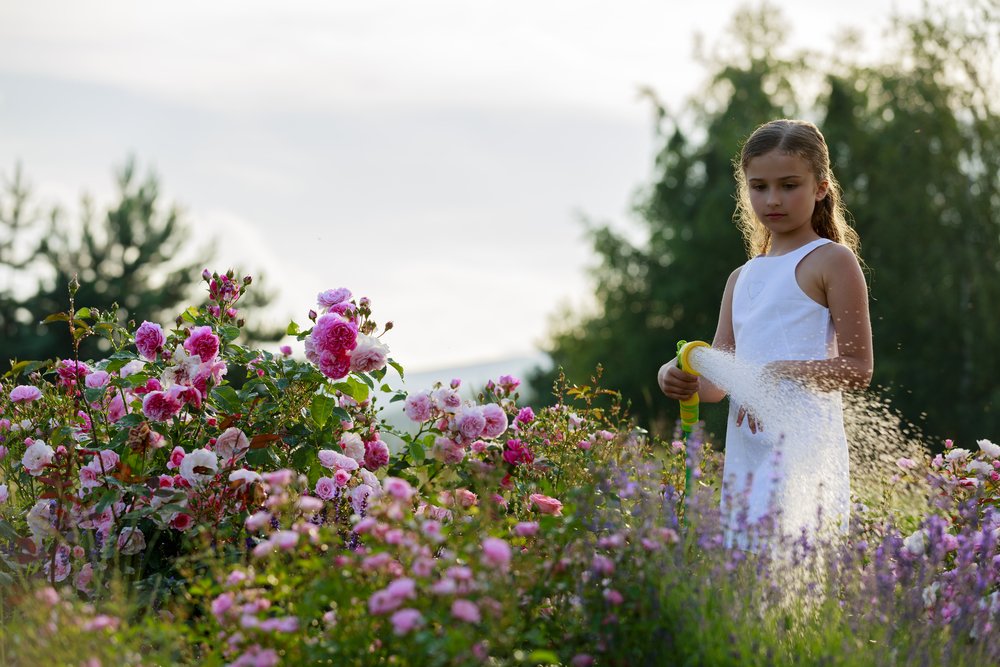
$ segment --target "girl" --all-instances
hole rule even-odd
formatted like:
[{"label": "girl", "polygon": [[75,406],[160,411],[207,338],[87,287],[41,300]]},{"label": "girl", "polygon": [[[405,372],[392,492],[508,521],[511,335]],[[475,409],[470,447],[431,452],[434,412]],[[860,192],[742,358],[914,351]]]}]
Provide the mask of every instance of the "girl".
[{"label": "girl", "polygon": [[[811,122],[777,119],[758,127],[744,144],[735,172],[738,184],[738,221],[751,259],[731,273],[724,292],[713,348],[734,353],[738,360],[763,366],[763,376],[786,384],[790,380],[814,390],[800,392],[809,411],[800,434],[772,433],[746,406],[730,405],[725,454],[723,497],[724,507],[746,506],[749,524],[764,515],[773,500],[784,516],[783,527],[794,533],[820,510],[824,516],[835,518],[844,530],[849,509],[848,455],[839,390],[867,388],[874,368],[866,283],[859,263],[857,233],[848,225],[823,134]],[[680,371],[675,358],[661,367],[657,379],[664,395],[683,400],[698,391],[701,402],[719,402],[727,392],[704,378]],[[734,525],[731,512],[729,537],[743,543],[742,527]]]}]

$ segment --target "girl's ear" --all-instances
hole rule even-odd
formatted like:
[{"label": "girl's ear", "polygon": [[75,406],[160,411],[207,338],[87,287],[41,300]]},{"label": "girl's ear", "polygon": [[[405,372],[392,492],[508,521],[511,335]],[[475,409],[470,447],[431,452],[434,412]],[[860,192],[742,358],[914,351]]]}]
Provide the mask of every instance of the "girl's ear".
[{"label": "girl's ear", "polygon": [[818,202],[825,198],[828,192],[829,188],[829,180],[822,180],[818,185],[815,197],[815,200]]}]

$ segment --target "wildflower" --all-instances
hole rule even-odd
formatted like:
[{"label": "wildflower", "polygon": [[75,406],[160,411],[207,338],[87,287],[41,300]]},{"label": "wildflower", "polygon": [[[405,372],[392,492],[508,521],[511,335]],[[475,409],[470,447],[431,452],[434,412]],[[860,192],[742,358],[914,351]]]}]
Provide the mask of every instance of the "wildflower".
[{"label": "wildflower", "polygon": [[462,621],[470,623],[479,623],[481,619],[480,611],[474,602],[463,599],[457,599],[452,602],[451,611],[452,616]]},{"label": "wildflower", "polygon": [[42,392],[36,387],[29,385],[20,385],[11,390],[9,396],[11,401],[15,403],[30,403],[42,397]]},{"label": "wildflower", "polygon": [[400,636],[404,635],[417,628],[421,627],[424,623],[424,619],[422,615],[418,610],[411,608],[406,608],[396,611],[390,618],[396,635]]},{"label": "wildflower", "polygon": [[621,593],[616,590],[612,589],[605,589],[603,592],[603,598],[607,601],[612,605],[617,606],[623,603],[624,599]]},{"label": "wildflower", "polygon": [[903,547],[913,555],[921,555],[926,551],[927,529],[920,529],[903,539]]}]

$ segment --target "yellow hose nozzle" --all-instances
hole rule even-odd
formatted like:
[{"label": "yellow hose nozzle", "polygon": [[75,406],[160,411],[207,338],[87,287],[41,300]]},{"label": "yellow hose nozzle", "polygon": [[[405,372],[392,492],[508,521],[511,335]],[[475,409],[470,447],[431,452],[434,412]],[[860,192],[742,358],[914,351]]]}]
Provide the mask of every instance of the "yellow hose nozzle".
[{"label": "yellow hose nozzle", "polygon": [[[687,399],[680,400],[680,414],[682,430],[685,436],[689,435],[699,420],[699,397],[697,392]],[[690,355],[693,350],[699,347],[710,347],[708,343],[701,341],[682,341],[677,343],[677,353],[678,367],[683,371],[696,375],[701,375],[690,362]]]}]

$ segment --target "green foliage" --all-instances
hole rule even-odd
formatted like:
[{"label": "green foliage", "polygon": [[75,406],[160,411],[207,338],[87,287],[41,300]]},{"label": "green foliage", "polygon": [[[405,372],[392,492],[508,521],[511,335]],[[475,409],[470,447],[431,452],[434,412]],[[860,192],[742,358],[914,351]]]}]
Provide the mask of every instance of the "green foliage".
[{"label": "green foliage", "polygon": [[[868,267],[875,349],[875,386],[885,386],[893,403],[908,420],[919,424],[929,433],[969,441],[1000,428],[1000,395],[992,370],[1000,366],[1000,351],[987,342],[1000,338],[1000,134],[994,100],[1000,83],[991,69],[1000,38],[996,8],[971,2],[926,8],[924,16],[895,24],[895,52],[877,65],[861,65],[839,57],[831,63],[818,54],[776,55],[782,40],[770,7],[737,15],[729,56],[706,63],[714,74],[705,90],[692,99],[686,114],[673,114],[659,105],[661,145],[650,184],[638,194],[639,241],[607,225],[590,227],[598,264],[593,273],[597,305],[596,313],[565,313],[551,335],[549,350],[556,366],[578,381],[603,364],[605,384],[631,400],[633,412],[661,434],[670,431],[678,408],[662,396],[654,380],[657,368],[672,357],[677,339],[713,339],[721,295],[728,275],[746,260],[741,235],[733,225],[735,185],[731,166],[741,143],[758,124],[774,118],[803,115],[817,121],[827,137],[835,169],[862,240],[862,255]],[[710,432],[723,430],[723,410],[704,410]],[[537,373],[531,384],[541,396],[551,384],[552,374]],[[805,90],[820,90],[816,100],[806,99]]]}]

